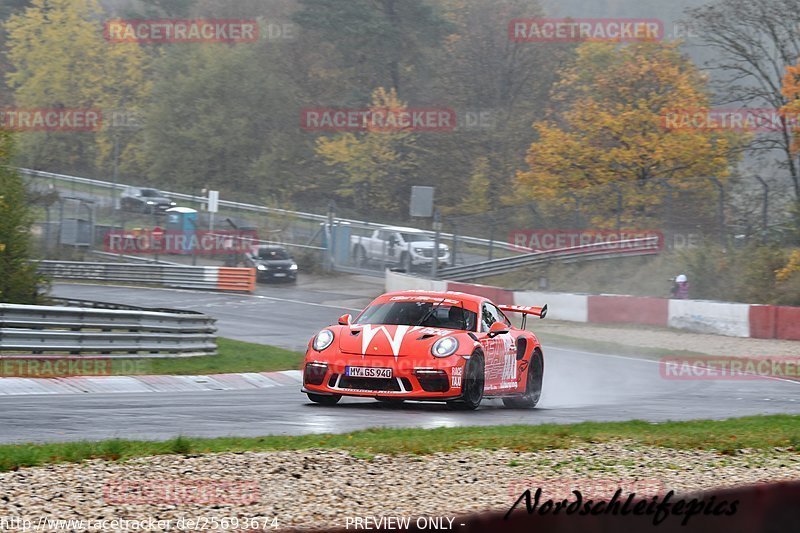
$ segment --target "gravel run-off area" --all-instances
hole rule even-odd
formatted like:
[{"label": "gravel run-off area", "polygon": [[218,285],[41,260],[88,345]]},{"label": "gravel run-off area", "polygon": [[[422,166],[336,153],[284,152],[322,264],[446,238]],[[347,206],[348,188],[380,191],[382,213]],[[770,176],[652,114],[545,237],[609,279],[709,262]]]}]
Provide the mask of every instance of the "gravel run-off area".
[{"label": "gravel run-off area", "polygon": [[[280,529],[345,527],[347,517],[424,516],[450,517],[483,510],[507,511],[522,490],[540,487],[547,498],[564,498],[575,488],[589,497],[610,498],[618,487],[642,496],[675,490],[677,496],[703,490],[783,480],[800,480],[800,453],[791,450],[741,451],[732,454],[651,447],[631,442],[617,441],[597,444],[577,443],[574,448],[529,452],[505,450],[468,450],[428,455],[371,456],[338,450],[227,453],[191,456],[157,456],[116,462],[101,460],[27,468],[0,474],[0,518],[24,517],[38,524],[43,516],[52,520],[85,519],[150,519],[161,520],[194,519],[240,519],[259,517],[265,525],[280,525]],[[65,530],[45,521],[39,530]],[[199,487],[199,492],[185,491],[188,486]]]}]

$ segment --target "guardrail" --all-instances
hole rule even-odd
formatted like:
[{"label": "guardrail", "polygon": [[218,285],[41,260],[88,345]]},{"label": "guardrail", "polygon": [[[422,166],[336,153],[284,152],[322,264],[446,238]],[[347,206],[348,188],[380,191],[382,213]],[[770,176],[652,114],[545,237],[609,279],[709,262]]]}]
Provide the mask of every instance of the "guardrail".
[{"label": "guardrail", "polygon": [[444,268],[438,271],[438,278],[456,281],[461,281],[506,273],[520,268],[544,263],[555,260],[564,261],[614,258],[624,256],[659,254],[661,244],[657,235],[643,238],[614,241],[612,250],[608,242],[596,243],[573,247],[530,253],[518,256],[498,259],[467,265]]},{"label": "guardrail", "polygon": [[[219,200],[219,205],[226,207],[240,210],[289,216],[301,219],[319,222],[328,222],[328,215],[296,211],[225,200]],[[87,178],[59,174],[23,168],[16,168],[18,172],[27,176],[58,180],[73,183],[79,183],[103,188],[123,190],[129,186],[124,184],[116,184],[109,182]],[[458,235],[458,241],[477,246],[491,246],[500,249],[517,252],[516,247],[509,243],[474,237]],[[336,218],[336,222],[355,225],[365,229],[379,229],[392,226],[386,224],[382,224],[352,219]],[[200,203],[207,202],[207,198],[188,194],[164,191],[169,197]],[[440,233],[440,239],[452,239],[454,234]],[[434,232],[425,230],[426,235],[433,236]]]},{"label": "guardrail", "polygon": [[252,268],[234,268],[211,266],[185,266],[154,264],[111,263],[64,261],[38,261],[38,272],[55,279],[71,279],[146,284],[168,287],[245,292],[254,292],[256,283],[256,271]]},{"label": "guardrail", "polygon": [[106,354],[124,357],[213,355],[217,352],[215,319],[197,312],[155,311],[136,309],[109,309],[90,307],[44,306],[0,304],[0,352],[45,354],[55,352],[72,355]]}]

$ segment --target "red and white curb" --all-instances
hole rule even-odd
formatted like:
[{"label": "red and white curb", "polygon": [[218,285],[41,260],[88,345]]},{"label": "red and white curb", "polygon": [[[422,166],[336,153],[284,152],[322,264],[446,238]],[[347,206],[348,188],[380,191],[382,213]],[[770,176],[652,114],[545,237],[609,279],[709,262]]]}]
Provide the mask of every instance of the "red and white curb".
[{"label": "red and white curb", "polygon": [[261,389],[284,386],[296,386],[302,384],[302,374],[297,369],[277,372],[195,375],[95,376],[89,377],[39,378],[0,378],[0,395],[38,395],[104,393],[136,393],[171,392],[248,390]]}]

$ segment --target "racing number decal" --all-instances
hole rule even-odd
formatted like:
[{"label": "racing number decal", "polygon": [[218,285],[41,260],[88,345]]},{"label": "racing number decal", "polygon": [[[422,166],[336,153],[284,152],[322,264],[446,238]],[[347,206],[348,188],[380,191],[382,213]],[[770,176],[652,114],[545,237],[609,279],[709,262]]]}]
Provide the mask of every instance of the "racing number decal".
[{"label": "racing number decal", "polygon": [[517,373],[516,348],[516,344],[511,335],[502,335],[491,339],[487,338],[481,341],[485,356],[485,368],[486,390],[496,390],[517,387],[516,377]]}]

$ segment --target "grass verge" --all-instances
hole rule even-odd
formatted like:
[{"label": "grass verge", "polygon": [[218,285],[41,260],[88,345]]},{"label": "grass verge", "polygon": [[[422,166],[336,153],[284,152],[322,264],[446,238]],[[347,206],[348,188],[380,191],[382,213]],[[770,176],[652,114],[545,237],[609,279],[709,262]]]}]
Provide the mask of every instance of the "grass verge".
[{"label": "grass verge", "polygon": [[[163,375],[193,375],[248,372],[264,372],[299,369],[303,359],[303,354],[275,347],[223,338],[218,338],[218,355],[208,356],[151,359],[135,358],[118,358],[110,359],[110,371],[105,365],[105,361],[98,367],[89,371],[94,375],[135,375],[146,375],[150,374]],[[30,359],[30,364],[21,363],[26,370],[25,374],[17,374],[23,377],[57,377],[38,360]],[[20,368],[16,365],[0,366],[3,370],[0,374],[4,377],[13,377],[15,368]],[[25,356],[8,356],[18,360],[25,360]]]},{"label": "grass verge", "polygon": [[484,449],[508,449],[523,451],[573,447],[588,443],[598,443],[623,439],[646,445],[683,449],[714,450],[722,454],[733,454],[740,449],[761,449],[788,448],[800,453],[800,415],[772,415],[713,421],[708,420],[661,423],[657,424],[641,421],[598,423],[590,422],[572,425],[529,425],[419,429],[373,429],[344,434],[322,434],[302,436],[276,436],[253,438],[227,438],[205,439],[182,437],[163,442],[115,440],[97,442],[9,445],[0,446],[0,472],[49,463],[77,462],[94,458],[116,460],[145,456],[169,454],[195,454],[229,452],[295,450],[327,448],[342,449],[362,457],[377,454],[425,454],[473,448]]}]

